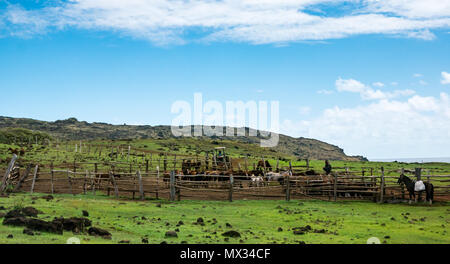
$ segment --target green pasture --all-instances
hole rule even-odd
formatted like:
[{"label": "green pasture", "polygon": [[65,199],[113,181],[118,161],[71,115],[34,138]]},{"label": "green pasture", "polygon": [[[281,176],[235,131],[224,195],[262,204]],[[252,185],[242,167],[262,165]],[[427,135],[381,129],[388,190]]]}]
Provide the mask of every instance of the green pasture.
[{"label": "green pasture", "polygon": [[[170,243],[280,243],[337,243],[364,244],[371,237],[378,237],[382,243],[392,244],[437,243],[450,243],[449,227],[450,221],[450,207],[448,203],[436,203],[432,207],[422,204],[413,205],[403,204],[379,204],[371,202],[344,201],[328,202],[312,200],[287,202],[270,200],[258,201],[241,200],[232,202],[216,201],[190,201],[170,202],[159,200],[133,201],[123,199],[115,200],[105,196],[55,195],[53,200],[48,201],[40,198],[44,194],[12,194],[8,197],[0,197],[0,206],[5,208],[0,213],[4,213],[14,208],[32,206],[44,213],[37,216],[44,220],[51,220],[55,217],[82,217],[82,210],[87,210],[93,226],[105,229],[112,233],[112,240],[65,231],[63,235],[41,232],[37,232],[32,236],[23,233],[24,228],[0,225],[0,243],[35,243],[58,244],[66,243],[69,237],[78,237],[83,244],[96,243],[118,243],[125,240],[131,243],[142,243],[143,238],[154,244],[163,242]],[[239,231],[241,238],[226,238],[221,234],[229,230]],[[165,238],[165,232],[177,230],[178,238]],[[310,230],[300,234],[294,234],[294,230],[299,230],[310,225]],[[195,224],[198,218],[203,218],[204,225]],[[182,225],[176,226],[182,220]]]}]

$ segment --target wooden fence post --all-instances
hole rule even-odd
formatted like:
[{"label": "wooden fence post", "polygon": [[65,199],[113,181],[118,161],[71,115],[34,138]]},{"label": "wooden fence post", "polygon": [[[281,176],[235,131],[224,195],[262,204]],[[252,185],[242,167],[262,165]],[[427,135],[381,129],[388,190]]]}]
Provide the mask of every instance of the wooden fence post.
[{"label": "wooden fence post", "polygon": [[290,160],[289,165],[289,171],[288,175],[287,175],[285,180],[286,184],[286,201],[290,201],[290,176],[292,176],[292,164]]},{"label": "wooden fence post", "polygon": [[177,160],[176,162],[177,158],[177,156],[176,153],[174,157],[173,170],[176,171],[176,166]]},{"label": "wooden fence post", "polygon": [[362,177],[362,181],[365,187],[367,187],[367,184],[365,180],[365,171],[363,167],[362,171],[362,175],[361,173]]},{"label": "wooden fence post", "polygon": [[19,181],[15,187],[13,191],[16,192],[20,189],[21,185],[26,178],[27,178],[31,171],[32,167],[31,163],[30,165],[28,165],[24,174],[19,180]]},{"label": "wooden fence post", "polygon": [[[94,163],[94,173],[92,183],[92,190],[94,197],[96,194],[96,189],[95,185],[97,184],[96,181],[98,170],[98,164],[96,163]],[[101,146],[100,148],[100,154],[101,152]]]},{"label": "wooden fence post", "polygon": [[111,171],[110,174],[110,179],[113,185],[115,194],[115,197],[118,198],[119,196],[118,188],[115,180],[114,174]]},{"label": "wooden fence post", "polygon": [[381,172],[380,181],[381,179],[380,188],[380,198],[379,203],[383,203],[384,201],[384,192],[385,184],[384,171],[384,167],[381,167]]},{"label": "wooden fence post", "polygon": [[156,195],[155,193],[156,199],[159,199],[159,178],[160,176],[159,165],[156,167],[157,171],[156,186]]},{"label": "wooden fence post", "polygon": [[234,180],[233,175],[230,175],[229,182],[229,202],[232,202],[233,200],[233,188]]},{"label": "wooden fence post", "polygon": [[[401,186],[401,195],[403,201],[405,198],[405,187],[402,181]],[[402,168],[401,171],[401,175],[404,175],[404,168]]]},{"label": "wooden fence post", "polygon": [[337,173],[333,173],[334,179],[334,189],[333,187],[334,191],[334,200],[336,203],[337,199],[337,182],[338,180]]},{"label": "wooden fence post", "polygon": [[139,189],[140,195],[140,199],[143,200],[145,199],[144,192],[143,184],[142,180],[142,176],[139,170],[137,172],[139,183]]},{"label": "wooden fence post", "polygon": [[245,170],[247,176],[248,174],[248,157],[246,154],[245,161]]},{"label": "wooden fence post", "polygon": [[51,193],[54,194],[54,165],[52,161],[51,163],[51,168],[50,166],[51,174]]},{"label": "wooden fence post", "polygon": [[[150,165],[149,163],[151,169],[153,166],[153,160],[152,153],[150,153]],[[145,172],[148,173],[148,170]],[[145,153],[144,156],[145,158]]]},{"label": "wooden fence post", "polygon": [[86,171],[83,184],[83,194],[86,195],[87,189],[87,184],[88,170],[86,170]]},{"label": "wooden fence post", "polygon": [[167,155],[165,152],[163,163],[163,171],[166,172],[167,170],[167,163],[168,165],[167,159]]},{"label": "wooden fence post", "polygon": [[217,158],[215,153],[213,153],[213,170],[216,170],[218,165],[217,162]]},{"label": "wooden fence post", "polygon": [[95,189],[96,181],[96,174],[95,171],[93,176],[91,176],[92,193],[95,197],[96,194],[96,187]]},{"label": "wooden fence post", "polygon": [[130,156],[131,146],[129,145],[128,147],[127,160],[128,161]]},{"label": "wooden fence post", "polygon": [[170,174],[170,195],[169,199],[170,201],[174,201],[175,199],[175,171],[171,171]]},{"label": "wooden fence post", "polygon": [[135,193],[139,190],[137,190],[138,186],[138,178],[137,171],[136,173],[133,177],[133,185],[132,198],[134,201],[135,197]]},{"label": "wooden fence post", "polygon": [[68,171],[67,169],[67,175],[70,191],[70,192],[73,196],[74,195],[73,191],[71,178],[70,173],[69,169]]},{"label": "wooden fence post", "polygon": [[37,176],[38,170],[38,165],[36,165],[35,168],[33,177],[32,184],[30,192],[30,194],[33,194],[35,184]]},{"label": "wooden fence post", "polygon": [[17,159],[18,158],[16,154],[13,154],[12,158],[10,162],[3,178],[1,184],[0,189],[1,187],[0,193],[3,193],[6,189],[7,186],[6,185],[8,177],[11,171],[14,166],[15,162]]}]

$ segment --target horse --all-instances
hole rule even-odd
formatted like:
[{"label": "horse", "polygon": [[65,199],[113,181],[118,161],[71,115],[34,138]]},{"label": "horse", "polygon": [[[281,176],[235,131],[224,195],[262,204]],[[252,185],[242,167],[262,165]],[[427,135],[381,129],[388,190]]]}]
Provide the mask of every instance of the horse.
[{"label": "horse", "polygon": [[[417,198],[418,198],[415,193],[415,185],[416,181],[412,180],[403,174],[401,174],[397,182],[398,184],[402,184],[403,183],[406,187],[409,193],[409,202],[411,205],[412,197],[414,197],[415,201],[416,204],[417,202]],[[434,188],[433,184],[427,182],[423,182],[425,186],[426,196],[426,202],[427,200],[431,206],[434,196]],[[422,191],[418,191],[419,195],[421,195]]]},{"label": "horse", "polygon": [[257,170],[263,171],[261,170],[265,169],[271,171],[272,171],[272,167],[269,162],[268,160],[262,161],[264,160],[259,160],[257,166]]}]

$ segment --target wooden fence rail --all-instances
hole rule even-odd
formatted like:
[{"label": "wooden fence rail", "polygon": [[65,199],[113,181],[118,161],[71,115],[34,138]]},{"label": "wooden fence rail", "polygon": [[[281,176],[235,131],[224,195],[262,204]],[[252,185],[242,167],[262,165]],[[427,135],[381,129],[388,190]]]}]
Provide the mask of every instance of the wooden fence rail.
[{"label": "wooden fence rail", "polygon": [[[52,164],[49,170],[36,165],[32,174],[32,167],[26,167],[15,182],[8,182],[8,177],[10,170],[5,171],[4,178],[7,183],[13,185],[12,191],[28,191],[32,193],[49,193],[92,194],[96,196],[99,192],[116,197],[129,197],[134,199],[136,194],[142,201],[146,198],[155,199],[163,198],[173,201],[182,199],[227,200],[231,202],[236,199],[278,199],[283,198],[287,201],[292,199],[309,198],[337,201],[339,199],[363,199],[376,201],[381,203],[395,199],[405,199],[405,188],[397,183],[398,176],[386,176],[384,168],[377,172],[372,169],[366,171],[360,175],[356,175],[349,173],[335,173],[328,175],[299,176],[293,174],[294,168],[290,163],[288,174],[274,181],[254,181],[251,176],[242,174],[230,175],[180,175],[175,168],[168,172],[160,172],[158,164],[154,171],[143,167],[143,173],[140,169],[132,170],[128,167],[126,171],[118,171],[113,166],[102,172],[96,162],[93,167],[89,170],[72,164],[65,168],[57,167]],[[431,175],[427,172],[417,169],[413,180],[421,179],[434,183],[436,200],[450,200],[450,175]]]}]

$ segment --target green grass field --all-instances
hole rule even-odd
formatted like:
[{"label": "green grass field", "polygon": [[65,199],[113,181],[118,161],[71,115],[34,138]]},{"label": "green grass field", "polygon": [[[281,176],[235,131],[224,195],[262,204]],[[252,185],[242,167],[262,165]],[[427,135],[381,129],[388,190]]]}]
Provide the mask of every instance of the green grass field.
[{"label": "green grass field", "polygon": [[[164,241],[168,243],[286,243],[296,244],[303,242],[308,243],[365,243],[369,237],[378,237],[382,242],[390,244],[437,243],[450,243],[449,227],[450,221],[450,203],[435,204],[431,207],[420,204],[416,205],[400,204],[378,204],[371,202],[326,202],[309,200],[301,201],[236,201],[232,202],[214,201],[188,201],[172,202],[152,200],[142,201],[114,200],[104,196],[87,196],[55,195],[55,199],[48,201],[39,198],[43,194],[11,194],[9,198],[0,197],[0,206],[7,208],[1,212],[5,213],[10,209],[19,207],[32,206],[44,212],[38,218],[51,221],[54,217],[82,217],[82,210],[87,210],[94,226],[109,230],[112,234],[112,239],[108,240],[83,234],[76,234],[66,231],[61,235],[42,232],[33,236],[22,234],[24,228],[0,225],[0,243],[42,243],[57,244],[66,243],[67,239],[74,236],[81,239],[81,243],[118,243],[123,240],[128,240],[132,243],[142,243],[142,238],[147,238],[150,243],[160,243]],[[231,229],[241,233],[241,238],[230,238],[227,242],[221,234]],[[293,234],[293,228],[311,226],[311,231],[300,234]],[[179,229],[178,238],[165,238],[165,231]],[[200,217],[204,219],[205,226],[193,224]],[[176,224],[181,220],[184,224],[177,227]],[[233,227],[226,227],[227,222]],[[14,238],[7,238],[11,233]]]}]

